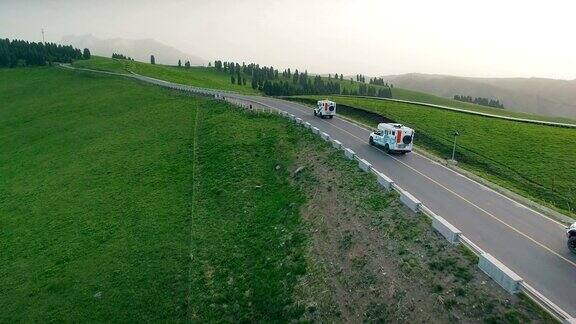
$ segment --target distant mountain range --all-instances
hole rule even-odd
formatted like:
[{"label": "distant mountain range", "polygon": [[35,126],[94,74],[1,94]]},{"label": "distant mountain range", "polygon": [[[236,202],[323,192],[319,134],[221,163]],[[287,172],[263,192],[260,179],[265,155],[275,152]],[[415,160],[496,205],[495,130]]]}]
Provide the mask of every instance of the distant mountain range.
[{"label": "distant mountain range", "polygon": [[439,96],[451,98],[455,95],[465,95],[495,99],[499,99],[508,110],[548,116],[576,118],[576,80],[562,80],[539,78],[474,78],[439,75],[411,73],[407,74],[383,76],[385,81],[393,84],[397,87],[434,94]]},{"label": "distant mountain range", "polygon": [[191,65],[204,65],[209,62],[202,58],[189,54],[183,52],[175,48],[152,39],[147,39],[133,40],[120,38],[106,39],[101,39],[89,34],[87,35],[72,35],[64,36],[61,41],[62,44],[69,44],[81,49],[85,48],[89,48],[92,54],[107,57],[111,57],[112,53],[117,53],[122,54],[142,62],[150,62],[150,55],[154,55],[157,63],[161,64],[176,65],[178,60],[182,60],[182,65],[186,60],[190,61]]}]

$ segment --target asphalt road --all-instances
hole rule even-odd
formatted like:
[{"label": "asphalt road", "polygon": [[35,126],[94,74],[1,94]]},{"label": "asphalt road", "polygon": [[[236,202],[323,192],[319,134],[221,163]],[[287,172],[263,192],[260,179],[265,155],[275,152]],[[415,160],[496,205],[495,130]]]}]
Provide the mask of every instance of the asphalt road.
[{"label": "asphalt road", "polygon": [[[370,162],[375,169],[385,174],[401,187],[412,194],[436,214],[443,217],[455,226],[484,251],[491,254],[519,275],[529,284],[574,317],[576,317],[576,257],[567,250],[564,225],[541,214],[415,152],[404,155],[388,155],[382,149],[368,145],[369,130],[341,118],[323,119],[313,116],[312,109],[301,104],[273,98],[243,95],[209,89],[208,93],[218,93],[229,98],[247,99],[289,112],[325,132],[364,159]],[[167,85],[172,83],[133,74],[134,78],[161,85]],[[177,85],[184,91],[193,87]],[[414,144],[418,145],[418,134],[416,133]]]},{"label": "asphalt road", "polygon": [[[527,282],[574,317],[576,317],[576,257],[567,250],[564,225],[553,220],[415,152],[404,155],[390,155],[368,144],[369,130],[341,118],[325,119],[314,117],[310,108],[300,104],[272,98],[224,94],[229,97],[247,98],[288,112],[310,123],[351,149],[359,156],[370,162],[375,169],[386,174],[401,187],[411,193],[434,212],[443,217],[459,229],[470,239],[486,252],[494,256],[518,274]],[[416,132],[415,142],[417,145],[418,137]]]}]

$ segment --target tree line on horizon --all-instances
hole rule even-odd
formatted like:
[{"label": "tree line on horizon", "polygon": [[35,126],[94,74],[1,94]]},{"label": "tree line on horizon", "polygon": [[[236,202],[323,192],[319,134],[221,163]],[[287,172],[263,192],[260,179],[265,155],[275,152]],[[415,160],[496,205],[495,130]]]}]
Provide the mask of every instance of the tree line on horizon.
[{"label": "tree line on horizon", "polygon": [[492,99],[480,97],[476,97],[460,95],[454,95],[453,99],[458,101],[472,103],[484,106],[503,109],[504,107],[503,103],[502,103],[497,99]]},{"label": "tree line on horizon", "polygon": [[90,50],[86,48],[82,51],[69,45],[63,45],[52,43],[32,42],[21,40],[11,40],[7,39],[0,39],[0,66],[5,67],[36,66],[52,65],[53,62],[70,63],[74,60],[87,59],[91,57]]},{"label": "tree line on horizon", "polygon": [[120,59],[134,61],[134,59],[130,57],[128,57],[122,54],[117,53],[113,53],[112,56],[113,59]]},{"label": "tree line on horizon", "polygon": [[[187,60],[184,64],[184,65],[186,68],[190,68],[191,67],[191,63],[188,61]],[[182,67],[182,62],[179,58],[178,63],[178,67]]]},{"label": "tree line on horizon", "polygon": [[[251,88],[261,91],[268,95],[280,96],[301,95],[323,95],[328,94],[359,95],[390,98],[392,97],[391,86],[385,86],[375,87],[376,83],[369,85],[363,83],[358,86],[358,90],[354,88],[349,90],[343,86],[344,79],[343,74],[329,74],[327,81],[319,75],[314,76],[313,78],[309,77],[307,70],[301,72],[297,69],[292,72],[291,68],[286,69],[280,73],[273,67],[261,66],[255,63],[245,64],[243,61],[242,65],[236,62],[228,62],[217,59],[214,63],[214,68],[229,74],[231,83],[241,85],[246,85],[246,76],[251,77]],[[366,79],[362,76],[362,83]],[[354,84],[351,78],[349,83]]]}]

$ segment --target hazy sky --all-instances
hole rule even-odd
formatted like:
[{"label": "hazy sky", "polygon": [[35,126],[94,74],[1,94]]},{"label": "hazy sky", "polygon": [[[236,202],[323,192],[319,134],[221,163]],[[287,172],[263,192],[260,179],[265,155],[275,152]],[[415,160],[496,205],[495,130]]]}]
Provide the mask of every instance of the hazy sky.
[{"label": "hazy sky", "polygon": [[544,77],[568,79],[576,79],[576,0],[518,1],[514,0],[452,1],[382,1],[298,0],[286,1],[264,0],[114,0],[0,0],[0,37],[41,40],[40,28],[45,28],[47,41],[58,41],[66,34],[92,34],[101,38],[152,38],[208,60],[219,58],[273,65],[280,68],[289,67],[305,68],[314,73],[332,73],[380,75],[413,72],[495,77]]}]

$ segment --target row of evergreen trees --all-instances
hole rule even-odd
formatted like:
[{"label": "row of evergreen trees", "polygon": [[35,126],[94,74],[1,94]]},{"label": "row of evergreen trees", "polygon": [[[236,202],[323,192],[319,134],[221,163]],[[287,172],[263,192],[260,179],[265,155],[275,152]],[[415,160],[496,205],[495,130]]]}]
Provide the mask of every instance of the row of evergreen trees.
[{"label": "row of evergreen trees", "polygon": [[391,88],[387,85],[383,87],[376,87],[362,83],[359,86],[358,92],[357,95],[368,96],[387,98],[392,98],[392,95]]},{"label": "row of evergreen trees", "polygon": [[370,77],[369,84],[373,85],[377,85],[382,86],[393,88],[393,85],[386,82],[385,82],[383,78],[371,78]]},{"label": "row of evergreen trees", "polygon": [[130,57],[128,57],[122,54],[117,53],[113,53],[112,56],[113,59],[120,59],[134,61],[134,59]]},{"label": "row of evergreen trees", "polygon": [[[228,62],[216,60],[213,66],[218,70],[223,71],[230,74],[231,83],[241,85],[246,85],[246,76],[251,77],[251,88],[262,91],[268,95],[282,96],[295,95],[312,95],[337,94],[374,96],[392,98],[390,87],[382,88],[360,84],[358,89],[347,90],[346,88],[341,86],[344,79],[343,74],[329,74],[327,81],[318,75],[313,78],[310,78],[307,71],[301,72],[297,69],[293,71],[289,68],[281,72],[273,67],[261,66],[258,64],[251,63],[247,65],[244,63]],[[353,79],[349,80],[353,85]]]},{"label": "row of evergreen trees", "polygon": [[31,42],[19,40],[0,39],[0,67],[35,66],[43,66],[55,62],[70,63],[74,60],[87,59],[91,57],[90,51],[86,48],[83,52],[78,49],[71,46],[65,46],[53,43]]},{"label": "row of evergreen trees", "polygon": [[460,95],[455,95],[453,100],[472,103],[485,106],[497,108],[504,108],[504,105],[497,99],[491,99],[480,97],[475,97]]},{"label": "row of evergreen trees", "polygon": [[356,81],[359,82],[365,83],[366,81],[365,76],[361,75],[362,74],[357,74],[356,77]]},{"label": "row of evergreen trees", "polygon": [[[184,64],[184,65],[186,68],[190,68],[191,67],[191,63],[188,61],[187,60]],[[178,67],[182,67],[182,62],[179,58],[178,63]]]}]

